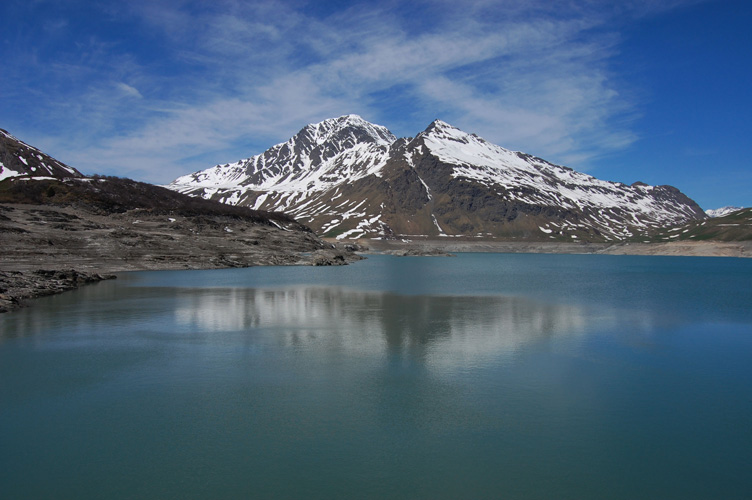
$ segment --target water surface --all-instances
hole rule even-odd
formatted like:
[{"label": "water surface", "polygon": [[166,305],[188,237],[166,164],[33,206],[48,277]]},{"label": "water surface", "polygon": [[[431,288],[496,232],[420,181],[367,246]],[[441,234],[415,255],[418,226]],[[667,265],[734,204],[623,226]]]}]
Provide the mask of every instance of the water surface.
[{"label": "water surface", "polygon": [[752,261],[741,259],[549,255],[462,254],[455,258],[403,258],[376,256],[350,266],[335,268],[256,268],[236,270],[126,273],[118,279],[34,302],[34,307],[0,316],[0,490],[5,498],[747,498],[752,495]]}]

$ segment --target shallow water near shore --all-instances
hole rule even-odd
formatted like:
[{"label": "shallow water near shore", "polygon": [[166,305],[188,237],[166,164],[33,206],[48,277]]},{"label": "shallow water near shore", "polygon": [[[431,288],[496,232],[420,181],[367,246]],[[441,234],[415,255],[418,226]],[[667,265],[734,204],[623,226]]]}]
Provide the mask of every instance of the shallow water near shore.
[{"label": "shallow water near shore", "polygon": [[371,256],[365,261],[337,268],[271,267],[227,270],[125,273],[117,279],[33,302],[33,307],[0,316],[0,489],[4,498],[661,498],[749,498],[752,494],[752,263],[751,259],[580,255],[462,254],[455,258]]}]

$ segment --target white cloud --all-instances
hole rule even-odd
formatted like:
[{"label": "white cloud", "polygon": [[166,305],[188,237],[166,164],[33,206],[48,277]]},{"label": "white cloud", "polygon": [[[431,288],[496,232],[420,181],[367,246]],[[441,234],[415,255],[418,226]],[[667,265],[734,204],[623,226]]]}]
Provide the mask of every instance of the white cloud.
[{"label": "white cloud", "polygon": [[[360,5],[326,18],[309,13],[290,2],[253,3],[222,1],[202,9],[189,2],[143,2],[124,7],[149,29],[162,30],[167,68],[180,72],[170,76],[155,62],[135,64],[138,54],[105,63],[116,49],[99,43],[90,60],[64,68],[81,79],[99,71],[100,84],[96,79],[82,88],[72,120],[80,133],[60,140],[57,156],[84,171],[122,175],[162,183],[188,172],[251,155],[289,137],[307,123],[353,112],[389,127],[397,121],[413,136],[429,123],[406,120],[405,116],[440,118],[510,149],[518,149],[579,168],[588,160],[629,145],[636,137],[622,117],[634,107],[621,93],[619,79],[609,71],[609,60],[617,54],[618,35],[608,28],[615,11],[603,13],[603,5],[577,1],[565,9],[540,2],[477,2],[466,4],[431,2],[408,4],[423,16],[411,19],[400,11],[406,4],[393,4],[391,9]],[[405,105],[399,116],[385,110],[371,97],[378,92]],[[641,2],[624,8],[638,15],[648,15],[657,3]]]},{"label": "white cloud", "polygon": [[142,94],[134,87],[122,82],[117,82],[115,85],[120,92],[125,96],[139,98],[139,99],[143,98]]}]

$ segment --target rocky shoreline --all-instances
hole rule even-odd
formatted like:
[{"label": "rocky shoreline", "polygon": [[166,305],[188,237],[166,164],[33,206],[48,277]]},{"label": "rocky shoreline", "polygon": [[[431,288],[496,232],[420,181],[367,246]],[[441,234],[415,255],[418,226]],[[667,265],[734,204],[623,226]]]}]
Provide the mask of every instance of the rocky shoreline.
[{"label": "rocky shoreline", "polygon": [[[0,270],[0,314],[28,306],[30,300],[37,298],[73,290],[85,285],[118,278],[116,274],[111,273],[89,272],[69,268],[65,269],[44,269]],[[279,265],[339,266],[365,258],[354,253],[335,249],[323,249],[304,255],[293,261],[286,258],[280,258]],[[182,262],[177,266],[158,266],[143,264],[142,269],[130,262],[127,271],[151,270],[198,269],[213,269],[239,267],[249,267],[234,261],[210,260],[207,265],[188,265]],[[115,265],[114,272],[126,271]],[[254,265],[276,265],[267,263]]]},{"label": "rocky shoreline", "polygon": [[152,210],[137,209],[116,213],[101,213],[88,207],[23,204],[0,204],[0,313],[23,306],[34,298],[75,289],[82,285],[107,279],[120,272],[150,270],[210,269],[270,265],[310,265],[317,266],[344,265],[364,258],[354,252],[357,247],[323,242],[306,228],[295,224],[269,223],[218,214],[190,215]]},{"label": "rocky shoreline", "polygon": [[481,240],[451,240],[443,239],[417,239],[409,241],[397,240],[377,240],[359,241],[363,246],[367,246],[370,252],[398,255],[444,255],[469,252],[517,253],[586,254],[625,255],[649,255],[709,257],[735,257],[748,258],[752,257],[752,241],[681,241],[661,243],[578,243]]},{"label": "rocky shoreline", "polygon": [[83,285],[116,278],[116,275],[81,272],[74,269],[61,270],[40,269],[31,271],[0,271],[0,314],[27,305],[28,300],[76,289]]}]

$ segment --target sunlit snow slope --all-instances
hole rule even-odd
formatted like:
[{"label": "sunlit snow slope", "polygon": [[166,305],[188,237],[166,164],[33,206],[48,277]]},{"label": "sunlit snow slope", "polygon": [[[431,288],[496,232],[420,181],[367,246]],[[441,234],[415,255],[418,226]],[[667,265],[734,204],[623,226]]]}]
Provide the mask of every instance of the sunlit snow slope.
[{"label": "sunlit snow slope", "polygon": [[706,210],[706,214],[710,217],[714,218],[721,217],[731,214],[735,212],[743,209],[745,207],[728,206],[716,209],[712,209]]},{"label": "sunlit snow slope", "polygon": [[414,138],[396,139],[386,128],[372,124],[353,114],[307,126],[287,142],[275,146],[261,154],[232,164],[221,165],[176,179],[169,187],[180,192],[260,209],[287,212],[322,235],[343,238],[376,237],[492,237],[536,240],[603,241],[637,239],[663,227],[707,217],[696,203],[671,186],[628,185],[604,181],[523,153],[510,151],[437,120]]}]

